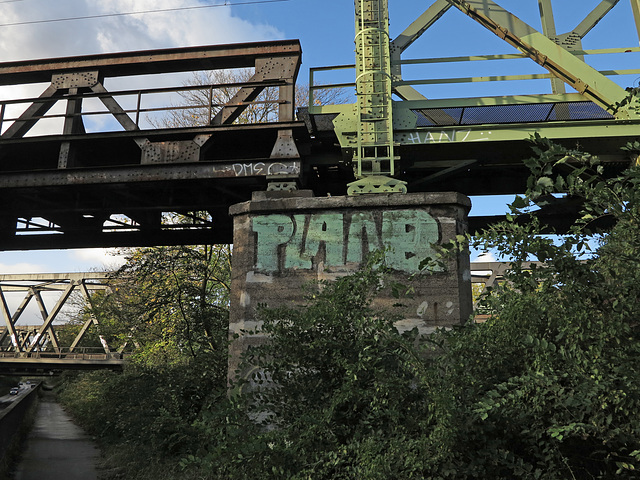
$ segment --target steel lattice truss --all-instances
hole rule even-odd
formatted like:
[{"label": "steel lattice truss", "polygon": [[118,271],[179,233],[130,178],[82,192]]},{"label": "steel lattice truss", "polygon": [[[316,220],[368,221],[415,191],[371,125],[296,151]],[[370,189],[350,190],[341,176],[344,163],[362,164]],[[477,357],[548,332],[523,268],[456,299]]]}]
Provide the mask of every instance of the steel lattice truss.
[{"label": "steel lattice truss", "polygon": [[[124,347],[112,350],[103,336],[99,334],[99,321],[91,313],[68,344],[63,344],[60,339],[60,329],[65,329],[66,325],[61,319],[61,312],[68,306],[74,292],[80,293],[84,301],[90,305],[92,294],[109,288],[106,282],[110,274],[94,272],[90,273],[12,274],[0,275],[0,305],[5,326],[0,328],[0,362],[4,367],[13,368],[19,365],[23,368],[27,365],[53,368],[57,365],[74,365],[80,368],[114,367],[122,364]],[[30,303],[36,303],[41,317],[41,324],[34,324],[34,319],[30,319],[25,325],[23,321],[25,310]],[[92,328],[100,339],[101,346],[92,348],[81,346],[82,341]],[[18,306],[11,312],[8,300],[9,295],[22,297]],[[52,295],[56,301],[50,309],[45,298]]]},{"label": "steel lattice truss", "polygon": [[[98,319],[90,314],[70,343],[66,344],[61,343],[57,331],[65,328],[65,323],[60,321],[60,314],[68,304],[74,292],[79,292],[86,303],[91,304],[91,294],[109,289],[108,281],[110,273],[87,272],[83,273],[17,274],[0,275],[0,306],[4,320],[5,326],[0,328],[0,370],[26,372],[58,370],[68,368],[114,368],[121,367],[126,359],[125,344],[116,349],[111,347],[105,338],[99,334],[100,325]],[[510,264],[502,262],[477,262],[471,264],[472,283],[482,284],[484,289],[492,287],[502,279]],[[32,301],[37,304],[41,317],[41,324],[21,325],[26,307]],[[92,328],[100,339],[101,347],[83,347],[79,345]],[[20,303],[12,312],[8,306],[7,295],[17,294],[22,296]],[[49,293],[55,293],[55,304],[49,309],[43,296]]]},{"label": "steel lattice truss", "polygon": [[[0,249],[55,248],[89,246],[120,246],[230,242],[231,224],[227,214],[229,205],[249,199],[253,190],[288,188],[300,177],[300,157],[294,139],[305,126],[294,120],[294,89],[302,54],[298,41],[271,42],[175,49],[54,59],[0,64],[0,85],[43,84],[40,96],[0,101],[0,200],[4,208],[0,212]],[[185,76],[201,71],[247,69],[251,71],[248,80],[218,84],[185,86]],[[165,115],[174,112],[190,114],[199,117],[186,125],[159,126],[148,119],[157,114]],[[242,124],[242,113],[267,103],[271,113],[262,123]],[[222,104],[216,101],[220,91],[230,92]],[[196,104],[179,103],[194,97],[201,100]],[[108,89],[109,82],[126,87]],[[263,101],[262,92],[272,92]]]}]

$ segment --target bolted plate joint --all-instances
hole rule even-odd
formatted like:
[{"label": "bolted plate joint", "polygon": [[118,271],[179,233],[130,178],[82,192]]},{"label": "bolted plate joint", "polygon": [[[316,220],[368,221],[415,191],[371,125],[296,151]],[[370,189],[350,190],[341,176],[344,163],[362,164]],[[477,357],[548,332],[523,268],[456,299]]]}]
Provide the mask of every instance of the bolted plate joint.
[{"label": "bolted plate joint", "polygon": [[406,182],[385,176],[368,176],[357,180],[348,184],[347,194],[351,196],[367,194],[392,193],[396,193],[407,194],[407,189]]}]

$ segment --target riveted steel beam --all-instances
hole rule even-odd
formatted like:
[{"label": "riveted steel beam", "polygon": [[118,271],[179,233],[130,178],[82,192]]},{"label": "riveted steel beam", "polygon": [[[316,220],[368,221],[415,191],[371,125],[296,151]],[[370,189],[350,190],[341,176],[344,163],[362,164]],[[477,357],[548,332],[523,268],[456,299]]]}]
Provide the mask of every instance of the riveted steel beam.
[{"label": "riveted steel beam", "polygon": [[68,73],[81,71],[98,70],[106,77],[130,76],[188,71],[224,69],[229,68],[245,68],[254,66],[256,58],[261,57],[289,56],[293,55],[300,57],[302,52],[299,40],[281,40],[275,41],[204,46],[127,52],[111,54],[86,55],[79,57],[65,57],[4,63],[0,64],[0,85],[9,85],[23,83],[44,83],[50,80],[51,72]]},{"label": "riveted steel beam", "polygon": [[589,138],[628,138],[637,137],[640,122],[601,120],[588,121],[535,123],[523,123],[516,126],[512,124],[472,125],[432,127],[420,128],[407,132],[398,131],[395,135],[396,143],[406,146],[460,144],[471,144],[514,141],[525,141],[537,133],[546,138],[554,140],[562,140]]},{"label": "riveted steel beam", "polygon": [[571,32],[582,39],[608,14],[608,12],[618,4],[620,0],[602,0],[583,20],[580,24],[573,29]]},{"label": "riveted steel beam", "polygon": [[29,107],[24,112],[0,137],[4,139],[22,137],[37,123],[38,119],[49,111],[59,99],[62,94],[59,89],[50,84],[41,95],[38,100]]},{"label": "riveted steel beam", "polygon": [[[292,121],[294,116],[294,82],[300,66],[299,57],[294,55],[269,58],[256,58],[255,63],[255,72],[248,82],[266,83],[270,81],[283,79],[288,80],[286,85],[279,87],[281,95],[285,96],[279,106],[279,121]],[[214,117],[210,123],[214,125],[231,124],[237,119],[253,100],[255,100],[266,87],[266,84],[241,88]]]},{"label": "riveted steel beam", "polygon": [[[619,2],[619,0],[604,0],[599,4],[584,18],[582,22],[571,31],[560,35],[557,34],[556,29],[551,0],[538,0],[540,10],[543,32],[547,37],[568,51],[573,53],[578,58],[584,61],[584,57],[580,52],[582,49],[582,40]],[[554,93],[566,93],[565,83],[560,79],[555,77],[551,79],[552,87]]]}]

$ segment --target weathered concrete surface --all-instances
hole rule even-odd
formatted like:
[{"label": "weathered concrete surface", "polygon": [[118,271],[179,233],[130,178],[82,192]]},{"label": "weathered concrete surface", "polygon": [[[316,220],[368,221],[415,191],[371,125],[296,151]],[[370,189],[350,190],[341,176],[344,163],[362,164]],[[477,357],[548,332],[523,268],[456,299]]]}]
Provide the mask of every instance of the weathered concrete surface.
[{"label": "weathered concrete surface", "polygon": [[[442,244],[466,232],[470,200],[459,193],[380,194],[349,197],[312,198],[310,191],[297,192],[256,192],[251,201],[233,206],[229,211],[234,218],[234,243],[231,298],[230,333],[237,333],[260,326],[256,316],[257,305],[278,306],[291,306],[304,303],[304,285],[319,280],[332,280],[356,271],[362,264],[368,252],[386,248],[386,264],[392,268],[394,280],[407,283],[409,276],[418,272],[421,260],[434,255],[432,244]],[[398,327],[410,329],[415,326],[426,333],[440,327],[454,325],[466,320],[472,312],[469,255],[460,254],[447,261],[444,269],[430,275],[418,276],[412,280],[413,298],[402,299],[403,307],[393,309],[405,318]],[[263,340],[258,336],[243,336],[231,346],[231,373],[237,365],[238,354],[252,344]],[[374,306],[390,307],[399,301],[394,297],[381,295],[375,299]]]},{"label": "weathered concrete surface", "polygon": [[15,480],[93,480],[97,479],[95,464],[99,452],[89,437],[78,427],[72,421],[60,405],[55,402],[53,396],[45,394],[41,400],[38,409],[35,424],[27,440],[24,452],[20,462],[15,472]]}]

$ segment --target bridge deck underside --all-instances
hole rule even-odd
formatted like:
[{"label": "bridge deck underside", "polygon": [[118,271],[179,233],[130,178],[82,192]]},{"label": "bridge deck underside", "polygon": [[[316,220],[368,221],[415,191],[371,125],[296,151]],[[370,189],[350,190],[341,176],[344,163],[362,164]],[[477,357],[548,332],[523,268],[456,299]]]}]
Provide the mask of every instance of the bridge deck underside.
[{"label": "bridge deck underside", "polygon": [[[522,160],[533,157],[532,144],[526,140],[502,140],[504,141],[477,143],[472,145],[461,143],[435,143],[430,145],[406,146],[398,148],[401,158],[402,176],[398,177],[408,182],[409,191],[445,191],[454,190],[470,195],[498,195],[524,192],[530,171],[523,165]],[[558,143],[570,149],[577,149],[605,157],[611,173],[627,166],[629,161],[622,155],[621,147],[636,137],[627,136],[611,138],[575,137],[553,139]],[[452,170],[445,174],[439,174],[448,167]],[[611,152],[620,152],[612,156]]]},{"label": "bridge deck underside", "polygon": [[[426,125],[404,134],[395,134],[403,140],[396,145],[397,153],[400,158],[397,177],[407,182],[409,191],[456,191],[469,195],[487,195],[520,193],[525,190],[529,171],[522,161],[533,156],[531,139],[535,134],[539,134],[571,149],[578,149],[601,157],[612,173],[629,165],[629,159],[622,149],[627,143],[637,139],[640,127],[637,123],[617,121],[597,107],[592,119],[587,117],[572,122],[541,120],[532,121],[525,107],[532,111],[539,110],[536,105],[519,106],[519,119],[502,117],[501,123],[483,123],[478,118],[478,123]],[[337,141],[332,122],[336,114],[320,114],[310,115],[303,111],[302,115],[319,150],[324,149],[326,158],[335,158],[326,154]],[[318,153],[311,161],[314,168],[323,163]]]},{"label": "bridge deck underside", "polygon": [[[0,173],[0,200],[4,206],[0,216],[0,248],[6,250],[87,247],[139,246],[210,243],[232,243],[232,227],[228,212],[229,206],[250,199],[252,191],[266,190],[269,165],[275,164],[268,156],[280,126],[228,126],[212,137],[211,147],[205,148],[201,161],[193,163],[140,164],[140,151],[133,141],[131,133],[85,135],[72,141],[76,147],[78,167],[61,170],[51,167],[59,151],[61,138],[24,139],[3,146]],[[521,161],[532,156],[531,144],[524,139],[540,128],[540,124],[520,124],[509,129],[523,132],[520,139],[468,143],[449,141],[451,132],[437,128],[427,128],[422,131],[423,138],[430,136],[431,142],[400,145],[397,150],[400,156],[398,177],[408,182],[409,191],[458,191],[468,195],[506,194],[521,192],[525,189],[528,171]],[[354,177],[350,165],[345,163],[333,131],[307,131],[301,122],[291,123],[300,153],[301,187],[313,189],[317,196],[346,194],[346,184]],[[561,132],[555,140],[571,148],[578,147],[607,159],[610,171],[619,171],[629,163],[622,155],[610,155],[635,137],[628,135],[600,137],[568,135],[564,139]],[[193,211],[208,212],[209,220],[187,226],[161,224],[164,212],[188,213]],[[136,225],[108,225],[110,215],[123,215],[135,221]],[[164,139],[179,139],[183,135],[194,135],[192,129],[188,132],[161,132]],[[32,225],[21,225],[20,219],[32,219]],[[275,162],[278,169],[290,162]],[[595,128],[608,128],[599,124]]]},{"label": "bridge deck underside", "polygon": [[[228,206],[251,199],[251,191],[266,189],[268,173],[286,169],[299,170],[299,161],[270,159],[271,151],[281,128],[290,128],[295,136],[309,137],[301,122],[286,123],[215,127],[205,127],[145,132],[145,137],[155,142],[174,142],[204,134],[211,136],[197,162],[175,162],[141,163],[140,147],[134,142],[135,132],[27,138],[4,142],[0,151],[0,200],[3,206],[0,216],[0,248],[4,250],[54,248],[164,245],[232,242],[232,226],[228,214]],[[166,213],[190,214],[188,212],[206,212],[209,216],[195,224],[167,224],[162,217]],[[72,143],[75,164],[73,168],[57,169],[56,165],[62,141]],[[118,225],[108,221],[111,216],[126,216],[126,223]]]}]

